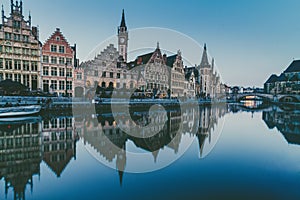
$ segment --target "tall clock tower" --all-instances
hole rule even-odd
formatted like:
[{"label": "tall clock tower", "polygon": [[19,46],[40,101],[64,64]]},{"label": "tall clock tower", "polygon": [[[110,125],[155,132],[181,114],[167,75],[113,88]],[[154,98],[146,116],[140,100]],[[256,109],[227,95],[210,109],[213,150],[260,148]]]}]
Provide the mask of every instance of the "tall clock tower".
[{"label": "tall clock tower", "polygon": [[122,14],[122,18],[120,26],[118,28],[118,49],[120,56],[122,56],[124,60],[124,62],[127,62],[127,56],[128,40],[128,36],[127,27],[125,21],[125,17],[124,10],[123,8]]}]

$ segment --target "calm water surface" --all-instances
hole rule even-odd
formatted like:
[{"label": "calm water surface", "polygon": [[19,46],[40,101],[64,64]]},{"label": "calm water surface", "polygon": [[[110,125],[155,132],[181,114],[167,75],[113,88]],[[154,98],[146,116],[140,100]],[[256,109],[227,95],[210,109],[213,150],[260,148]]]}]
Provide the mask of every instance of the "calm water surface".
[{"label": "calm water surface", "polygon": [[[18,121],[0,121],[0,199],[125,199],[181,199],[185,198],[214,199],[300,199],[300,111],[294,110],[286,110],[276,107],[257,109],[235,105],[214,106],[202,107],[196,111],[192,109],[180,110],[170,110],[166,112],[156,112],[151,120],[148,112],[134,112],[132,116],[136,125],[128,123],[126,119],[116,122],[109,113],[102,113],[91,116],[66,116],[48,115],[25,118]],[[137,124],[146,125],[152,120],[152,124],[145,132],[160,130],[155,136],[145,139],[138,138],[126,134],[119,129],[121,125],[133,130]],[[136,171],[144,171],[150,171],[146,173],[130,173]],[[109,143],[113,143],[116,147],[111,147]]]}]

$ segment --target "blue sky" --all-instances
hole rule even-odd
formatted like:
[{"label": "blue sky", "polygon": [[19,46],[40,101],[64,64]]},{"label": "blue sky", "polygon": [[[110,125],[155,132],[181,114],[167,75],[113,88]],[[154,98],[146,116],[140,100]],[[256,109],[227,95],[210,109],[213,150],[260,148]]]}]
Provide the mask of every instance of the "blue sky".
[{"label": "blue sky", "polygon": [[[71,44],[76,43],[78,48],[78,56],[82,61],[95,46],[115,34],[120,21],[122,8],[125,9],[127,27],[131,29],[146,27],[159,27],[171,29],[184,33],[202,45],[207,42],[209,54],[214,57],[220,74],[224,82],[230,85],[257,86],[262,86],[265,80],[273,73],[279,74],[295,59],[300,59],[300,26],[299,22],[300,16],[300,2],[296,0],[251,0],[196,0],[186,1],[168,0],[164,1],[154,0],[150,1],[120,0],[87,0],[83,1],[65,0],[23,0],[23,9],[26,20],[30,9],[32,17],[32,25],[39,25],[40,39],[43,43],[58,26]],[[5,10],[7,16],[10,8],[10,0],[1,0]],[[202,52],[193,52],[200,55],[198,60],[193,60],[194,64],[199,64]],[[130,42],[135,40],[130,37]],[[177,48],[180,49],[180,41]],[[154,49],[156,44],[152,44]]]}]

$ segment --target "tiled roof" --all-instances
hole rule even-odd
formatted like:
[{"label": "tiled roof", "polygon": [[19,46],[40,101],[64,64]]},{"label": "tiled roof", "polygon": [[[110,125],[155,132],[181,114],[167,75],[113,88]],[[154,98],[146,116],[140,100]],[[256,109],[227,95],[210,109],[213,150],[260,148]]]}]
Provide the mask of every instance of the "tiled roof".
[{"label": "tiled roof", "polygon": [[277,75],[273,74],[272,74],[266,82],[267,83],[272,83],[276,82],[278,78]]},{"label": "tiled roof", "polygon": [[288,80],[286,76],[282,73],[277,79],[278,82],[284,82]]},{"label": "tiled roof", "polygon": [[284,72],[284,73],[299,72],[300,72],[300,60],[294,60]]},{"label": "tiled roof", "polygon": [[167,57],[167,60],[166,65],[172,68],[177,56],[177,54]]}]

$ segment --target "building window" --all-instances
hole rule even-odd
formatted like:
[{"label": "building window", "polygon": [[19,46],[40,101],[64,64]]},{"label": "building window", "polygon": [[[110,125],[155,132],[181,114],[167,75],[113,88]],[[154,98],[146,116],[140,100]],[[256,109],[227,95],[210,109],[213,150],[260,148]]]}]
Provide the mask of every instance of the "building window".
[{"label": "building window", "polygon": [[51,76],[57,76],[57,68],[56,67],[52,67],[51,70]]},{"label": "building window", "polygon": [[29,37],[27,35],[23,35],[23,41],[25,42],[29,42]]},{"label": "building window", "polygon": [[17,70],[21,70],[21,60],[14,60],[14,69]]},{"label": "building window", "polygon": [[82,73],[78,72],[77,71],[76,78],[78,80],[82,80]]},{"label": "building window", "polygon": [[23,75],[23,84],[28,87],[29,87],[29,75]]},{"label": "building window", "polygon": [[65,81],[59,81],[59,90],[64,90],[65,88]]},{"label": "building window", "polygon": [[31,53],[34,57],[35,56],[38,55],[38,51],[37,50],[33,50],[32,48]]},{"label": "building window", "polygon": [[31,70],[37,72],[38,70],[38,63],[36,62],[31,62]]},{"label": "building window", "polygon": [[120,88],[120,83],[117,83],[117,88]]},{"label": "building window", "polygon": [[113,72],[110,72],[110,78],[113,78]]},{"label": "building window", "polygon": [[72,90],[72,81],[67,81],[67,90]]},{"label": "building window", "polygon": [[59,53],[65,53],[65,47],[63,46],[59,46]]},{"label": "building window", "polygon": [[59,76],[64,77],[65,75],[65,69],[63,68],[59,68]]},{"label": "building window", "polygon": [[49,63],[49,56],[45,56],[44,54],[43,59],[43,63]]},{"label": "building window", "polygon": [[68,67],[67,72],[67,77],[72,77],[72,69],[69,69]]},{"label": "building window", "polygon": [[8,73],[6,73],[6,79],[11,79],[12,81],[12,74]]},{"label": "building window", "polygon": [[57,46],[55,45],[51,45],[50,48],[51,52],[57,52]]},{"label": "building window", "polygon": [[0,58],[0,69],[3,69],[3,60],[4,59]]},{"label": "building window", "polygon": [[117,73],[117,78],[120,79],[120,73]]},{"label": "building window", "polygon": [[66,61],[67,65],[72,65],[72,58],[66,58]]},{"label": "building window", "polygon": [[51,57],[51,64],[57,64],[57,57]]},{"label": "building window", "polygon": [[12,69],[12,60],[11,59],[7,59],[6,61],[5,59],[5,69]]},{"label": "building window", "polygon": [[57,36],[56,39],[58,41],[60,41],[60,37]]},{"label": "building window", "polygon": [[15,47],[14,49],[14,53],[17,54],[22,54],[22,49],[20,48]]},{"label": "building window", "polygon": [[44,92],[49,92],[49,80],[43,80],[43,88]]},{"label": "building window", "polygon": [[30,71],[29,66],[29,62],[27,61],[23,61],[23,70],[26,71]]},{"label": "building window", "polygon": [[14,34],[14,40],[16,41],[20,41],[20,35],[18,34]]},{"label": "building window", "polygon": [[18,30],[21,26],[21,25],[20,21],[13,21],[13,26],[14,28],[18,28]]},{"label": "building window", "polygon": [[106,77],[106,73],[105,71],[102,73],[102,77]]},{"label": "building window", "polygon": [[57,81],[55,80],[51,80],[51,83],[50,88],[54,89],[52,90],[57,90]]},{"label": "building window", "polygon": [[28,55],[30,54],[30,50],[26,48],[23,49],[23,54]]},{"label": "building window", "polygon": [[5,52],[8,53],[12,53],[12,47],[10,46],[6,46],[5,48]]},{"label": "building window", "polygon": [[64,65],[65,63],[65,58],[63,57],[59,57],[59,64]]},{"label": "building window", "polygon": [[94,70],[94,76],[98,77],[98,70]]},{"label": "building window", "polygon": [[0,81],[4,80],[3,79],[3,73],[0,73]]},{"label": "building window", "polygon": [[43,74],[44,76],[48,76],[49,74],[49,67],[48,66],[44,66],[43,69]]},{"label": "building window", "polygon": [[19,82],[21,82],[21,74],[14,74],[14,81]]},{"label": "building window", "polygon": [[5,39],[7,40],[11,40],[11,33],[9,33],[5,32]]}]

